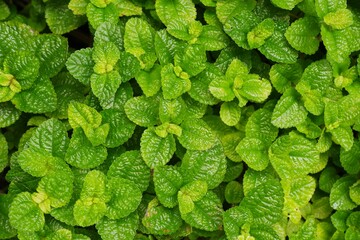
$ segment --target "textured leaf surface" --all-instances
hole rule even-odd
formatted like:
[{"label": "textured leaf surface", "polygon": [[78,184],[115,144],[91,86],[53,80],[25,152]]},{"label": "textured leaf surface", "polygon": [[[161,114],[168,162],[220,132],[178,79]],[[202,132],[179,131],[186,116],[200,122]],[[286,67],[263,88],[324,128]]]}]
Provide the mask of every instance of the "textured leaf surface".
[{"label": "textured leaf surface", "polygon": [[350,150],[348,151],[342,148],[340,151],[340,160],[341,164],[346,171],[350,174],[357,174],[360,170],[360,164],[359,160],[360,156],[360,145],[359,141],[356,141],[356,139]]},{"label": "textured leaf surface", "polygon": [[149,97],[142,96],[138,97],[135,97],[126,102],[125,107],[125,111],[128,118],[135,123],[140,126],[148,127],[153,126],[158,123],[158,113],[159,105],[158,101],[156,97]]},{"label": "textured leaf surface", "polygon": [[92,74],[90,80],[92,90],[95,96],[99,99],[100,103],[102,106],[106,106],[106,103],[113,99],[117,90],[119,87],[121,82],[121,78],[120,74],[116,71],[111,71],[111,72],[103,74]]},{"label": "textured leaf surface", "polygon": [[8,165],[8,144],[4,135],[0,133],[0,172],[2,172],[4,168]]},{"label": "textured leaf surface", "polygon": [[164,98],[167,99],[173,99],[178,97],[190,90],[191,86],[191,83],[189,79],[189,77],[185,72],[184,76],[177,74],[180,76],[177,76],[176,71],[175,73],[176,69],[172,64],[169,64],[162,67],[161,74],[161,84]]},{"label": "textured leaf surface", "polygon": [[114,4],[110,4],[103,8],[98,8],[94,5],[90,3],[90,4],[87,5],[86,10],[86,15],[88,19],[89,22],[94,29],[97,29],[102,23],[107,22],[116,25],[118,21],[118,13],[115,5]]},{"label": "textured leaf surface", "polygon": [[181,170],[183,176],[186,184],[187,183],[197,180],[201,180],[206,182],[209,189],[213,189],[217,186],[223,181],[226,170],[226,161],[221,144],[216,143],[213,147],[207,150],[197,151],[192,150],[188,150],[184,156],[180,170]]},{"label": "textured leaf surface", "polygon": [[92,58],[92,49],[90,48],[84,48],[79,50],[78,50],[71,54],[66,63],[66,66],[68,70],[74,78],[78,80],[85,85],[89,85],[90,81],[90,78],[93,72],[94,62]]},{"label": "textured leaf surface", "polygon": [[0,238],[5,239],[10,238],[16,236],[17,232],[15,228],[11,226],[8,214],[9,214],[9,207],[11,203],[12,199],[9,195],[5,195],[3,194],[1,195],[0,196],[0,230],[1,228],[0,234]]},{"label": "textured leaf surface", "polygon": [[169,162],[174,153],[176,149],[175,138],[170,134],[163,138],[157,135],[152,127],[145,130],[141,137],[140,148],[141,154],[146,164],[151,168],[164,165]]},{"label": "textured leaf surface", "polygon": [[11,125],[17,120],[18,120],[22,112],[15,108],[15,106],[9,102],[4,102],[6,103],[0,103],[0,128],[2,128],[7,127]]},{"label": "textured leaf surface", "polygon": [[346,176],[339,179],[335,182],[331,190],[330,195],[330,201],[331,207],[337,210],[351,210],[353,209],[358,205],[352,201],[349,194],[349,188],[356,182],[356,178],[355,177],[350,175],[351,176]]},{"label": "textured leaf surface", "polygon": [[10,206],[9,211],[9,217],[11,225],[15,228],[19,230],[32,232],[33,231],[38,231],[42,229],[45,223],[45,219],[42,212],[35,202],[34,203],[29,192],[22,192],[16,196]]},{"label": "textured leaf surface", "polygon": [[271,0],[272,3],[277,6],[283,9],[290,10],[292,10],[296,5],[302,1],[304,0],[289,0],[291,1],[283,0]]},{"label": "textured leaf surface", "polygon": [[119,239],[130,240],[134,239],[138,225],[139,218],[137,214],[133,213],[128,216],[128,217],[116,220],[113,220],[106,218],[101,219],[96,225],[96,228],[102,239],[106,240]]},{"label": "textured leaf surface", "polygon": [[236,151],[245,163],[251,168],[255,170],[260,171],[264,170],[268,165],[269,164],[268,147],[261,139],[255,138],[249,138],[247,137],[242,140],[236,148]]},{"label": "textured leaf surface", "polygon": [[203,120],[199,119],[185,119],[181,125],[182,129],[182,134],[178,139],[179,141],[186,149],[191,150],[206,150],[210,148],[215,144],[216,138],[214,134],[208,126]]},{"label": "textured leaf surface", "polygon": [[169,1],[163,0],[159,0],[161,1],[157,1],[155,7],[156,7],[156,11],[161,21],[166,25],[173,21],[177,21],[182,22],[189,23],[195,20],[196,14],[196,10],[194,4],[191,0],[173,0]]}]

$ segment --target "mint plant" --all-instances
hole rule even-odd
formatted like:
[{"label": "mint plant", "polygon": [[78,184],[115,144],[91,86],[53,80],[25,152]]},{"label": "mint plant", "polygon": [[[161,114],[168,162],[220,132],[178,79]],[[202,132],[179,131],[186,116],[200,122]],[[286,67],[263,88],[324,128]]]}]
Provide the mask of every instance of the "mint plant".
[{"label": "mint plant", "polygon": [[0,239],[82,239],[160,239],[211,239],[215,240],[264,239],[360,239],[360,144],[359,140],[360,116],[359,52],[360,48],[360,4],[354,0],[110,0],[44,0],[16,1],[0,0]]}]

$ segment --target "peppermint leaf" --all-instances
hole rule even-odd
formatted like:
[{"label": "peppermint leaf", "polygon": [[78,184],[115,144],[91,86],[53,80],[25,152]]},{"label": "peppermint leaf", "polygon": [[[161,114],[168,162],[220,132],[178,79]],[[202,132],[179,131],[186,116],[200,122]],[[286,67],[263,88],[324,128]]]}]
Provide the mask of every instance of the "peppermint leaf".
[{"label": "peppermint leaf", "polygon": [[195,20],[196,15],[196,11],[195,6],[193,2],[189,0],[176,0],[169,2],[165,0],[161,0],[156,2],[155,6],[156,10],[156,12],[162,22],[166,25],[167,25],[173,21],[189,23]]},{"label": "peppermint leaf", "polygon": [[9,126],[16,122],[16,120],[18,120],[21,114],[21,111],[15,108],[16,107],[9,102],[3,102],[5,103],[0,103],[0,128],[4,128]]},{"label": "peppermint leaf", "polygon": [[241,108],[234,102],[226,102],[222,104],[220,110],[220,117],[224,123],[228,125],[229,126],[234,126],[239,122],[241,115]]},{"label": "peppermint leaf", "polygon": [[355,177],[350,175],[351,176],[346,176],[342,177],[336,181],[331,190],[330,195],[330,201],[331,207],[337,210],[351,210],[353,209],[358,205],[352,201],[349,194],[349,188],[356,182],[356,178]]},{"label": "peppermint leaf", "polygon": [[96,228],[102,239],[106,240],[110,240],[115,238],[118,239],[130,240],[134,239],[138,225],[139,218],[137,214],[133,213],[128,216],[128,217],[116,220],[112,220],[108,218],[103,218],[96,224]]},{"label": "peppermint leaf", "polygon": [[118,22],[118,13],[115,5],[113,4],[112,3],[103,8],[99,8],[94,5],[91,3],[89,3],[86,8],[86,15],[88,19],[89,22],[94,29],[97,29],[102,23],[107,22],[116,25]]},{"label": "peppermint leaf", "polygon": [[157,98],[156,97],[152,97],[138,96],[140,97],[135,97],[127,101],[124,108],[126,114],[129,119],[135,123],[140,126],[148,127],[153,126],[158,123],[158,115],[159,103]]},{"label": "peppermint leaf", "polygon": [[292,0],[288,1],[282,0],[271,0],[272,3],[277,6],[283,9],[290,10],[291,10],[299,3],[303,1],[304,0]]},{"label": "peppermint leaf", "polygon": [[92,58],[92,49],[90,48],[86,48],[78,50],[71,54],[66,63],[66,66],[69,71],[74,78],[78,80],[85,85],[89,85],[90,81],[90,78],[93,72],[93,68],[95,64]]},{"label": "peppermint leaf", "polygon": [[90,79],[91,85],[92,90],[94,94],[99,100],[101,105],[104,105],[112,99],[114,98],[116,92],[119,87],[121,82],[121,78],[120,74],[116,71],[111,71],[111,72],[103,74],[95,74],[97,73],[92,74]]}]

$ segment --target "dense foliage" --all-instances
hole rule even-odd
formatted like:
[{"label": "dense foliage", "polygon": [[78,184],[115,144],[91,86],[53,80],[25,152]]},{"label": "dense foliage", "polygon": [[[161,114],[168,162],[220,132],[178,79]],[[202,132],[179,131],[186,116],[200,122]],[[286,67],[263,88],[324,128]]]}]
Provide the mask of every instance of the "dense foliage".
[{"label": "dense foliage", "polygon": [[179,239],[250,240],[289,239],[293,240],[336,239],[360,240],[360,65],[357,61],[360,48],[360,2],[356,0],[89,0],[40,0],[22,1],[0,0],[0,170],[1,174],[0,201],[0,239],[40,240],[131,239]]}]

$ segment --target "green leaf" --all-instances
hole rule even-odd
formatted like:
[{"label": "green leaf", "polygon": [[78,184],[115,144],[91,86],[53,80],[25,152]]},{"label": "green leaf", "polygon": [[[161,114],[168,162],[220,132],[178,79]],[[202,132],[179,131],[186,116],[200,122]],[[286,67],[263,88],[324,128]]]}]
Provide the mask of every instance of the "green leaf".
[{"label": "green leaf", "polygon": [[213,96],[223,101],[232,101],[235,97],[235,95],[232,88],[233,86],[233,84],[231,80],[221,76],[220,76],[218,77],[217,77],[211,81],[209,86],[209,90]]},{"label": "green leaf", "polygon": [[118,22],[118,13],[117,9],[115,5],[111,3],[105,7],[103,8],[98,8],[94,5],[91,3],[89,3],[86,8],[86,15],[91,26],[95,29],[97,29],[102,23],[107,22],[116,25]]},{"label": "green leaf", "polygon": [[323,42],[327,51],[327,53],[334,61],[339,62],[343,62],[344,58],[348,57],[348,56],[351,52],[351,46],[353,43],[349,41],[349,39],[345,36],[348,34],[343,31],[345,30],[333,30],[325,25],[321,25],[321,34]]},{"label": "green leaf", "polygon": [[346,8],[347,4],[347,1],[345,0],[316,0],[315,3],[315,7],[318,17],[322,18],[327,14],[330,12],[334,12],[337,10]]},{"label": "green leaf", "polygon": [[147,165],[151,168],[155,168],[156,166],[160,166],[164,165],[169,162],[173,155],[176,149],[175,139],[172,134],[169,134],[165,137],[159,137],[156,133],[154,128],[147,128],[143,133],[141,138],[140,147],[141,155]]},{"label": "green leaf", "polygon": [[136,76],[139,72],[141,67],[140,64],[139,60],[134,56],[131,54],[127,52],[121,52],[120,55],[120,61],[118,61],[118,70],[122,79],[123,82],[126,82],[130,80]]},{"label": "green leaf", "polygon": [[126,0],[124,1],[115,1],[114,3],[119,11],[119,16],[125,16],[140,15],[142,14],[142,10],[141,6],[137,6],[139,5],[130,0]]},{"label": "green leaf", "polygon": [[121,111],[113,109],[106,109],[101,112],[102,118],[103,123],[108,123],[110,127],[110,129],[105,142],[105,146],[110,148],[117,147],[123,144],[129,140],[127,139],[130,139],[134,132],[135,128],[135,124],[130,121],[127,117],[124,111]]},{"label": "green leaf", "polygon": [[7,239],[16,236],[17,232],[15,228],[11,226],[9,219],[9,209],[11,202],[13,199],[13,197],[11,195],[7,194],[1,194],[0,197],[0,238],[3,239]]},{"label": "green leaf", "polygon": [[127,116],[130,120],[140,126],[146,127],[150,127],[156,125],[158,122],[158,115],[159,103],[158,98],[154,97],[138,96],[140,97],[136,97],[132,98],[126,102],[124,109]]},{"label": "green leaf", "polygon": [[121,78],[120,74],[116,71],[112,71],[107,73],[101,74],[95,74],[97,73],[92,74],[90,79],[91,85],[92,90],[94,94],[99,100],[101,105],[103,106],[112,99],[114,98],[116,92],[119,87],[121,82]]},{"label": "green leaf", "polygon": [[135,183],[133,181],[126,179],[117,177],[113,177],[108,180],[109,187],[111,192],[111,197],[107,205],[107,209],[106,216],[111,219],[118,219],[126,217],[137,209],[141,201],[142,197],[142,193]]},{"label": "green leaf", "polygon": [[160,203],[155,197],[148,205],[145,216],[143,217],[142,222],[146,228],[151,234],[162,235],[166,235],[174,233],[180,228],[183,223],[178,209],[174,208],[170,209],[158,204]]},{"label": "green leaf", "polygon": [[[22,52],[11,53],[5,58],[4,63],[4,71],[7,73],[11,73],[14,77],[13,82],[14,80],[18,81],[21,87],[21,90],[29,89],[34,83],[38,77],[40,65],[40,61],[35,56],[35,55],[29,52],[22,51]],[[3,86],[5,85],[0,84]]]},{"label": "green leaf", "polygon": [[139,85],[141,88],[145,96],[150,97],[154,95],[160,90],[161,86],[161,66],[157,64],[155,64],[153,68],[149,71],[147,71],[141,70],[136,76],[136,80]]},{"label": "green leaf", "polygon": [[130,18],[126,24],[125,29],[124,42],[124,46],[126,51],[132,54],[140,61],[140,65],[142,69],[148,70],[152,68],[157,58],[155,53],[154,44],[155,31],[146,21],[139,18]]},{"label": "green leaf", "polygon": [[229,41],[229,39],[219,27],[210,25],[207,25],[203,26],[202,31],[200,35],[197,39],[196,43],[200,45],[203,45],[206,50],[211,51],[216,51],[220,50],[224,48],[228,45]]},{"label": "green leaf", "polygon": [[58,158],[63,159],[66,151],[69,145],[69,140],[67,132],[65,127],[63,123],[58,120],[54,119],[50,119],[39,125],[39,126],[33,134],[29,141],[27,146],[33,151],[37,151],[45,153],[45,152],[49,153],[53,156]]},{"label": "green leaf", "polygon": [[302,73],[302,69],[300,65],[301,64],[273,64],[271,68],[269,73],[271,82],[273,86],[279,93],[283,93],[285,92],[287,88],[291,87],[292,83],[296,83],[301,77]]},{"label": "green leaf", "polygon": [[249,46],[251,49],[260,47],[261,46],[265,43],[266,39],[267,39],[273,34],[275,25],[273,20],[271,18],[267,18],[260,23],[247,34],[247,39]]},{"label": "green leaf", "polygon": [[288,1],[284,0],[271,0],[272,3],[276,6],[280,8],[288,10],[292,10],[297,4],[303,1],[304,0],[292,0]]},{"label": "green leaf", "polygon": [[[174,60],[175,68],[175,72],[177,75],[177,67],[181,67],[182,72],[184,72],[191,76],[195,76],[201,72],[206,68],[206,52],[203,46],[199,45],[189,45],[181,51],[175,55]],[[182,78],[182,74],[181,73],[178,77]]]},{"label": "green leaf", "polygon": [[357,204],[358,206],[360,202],[360,181],[358,180],[357,182],[350,187],[349,193],[351,200]]},{"label": "green leaf", "polygon": [[68,8],[73,11],[74,14],[78,15],[82,15],[86,14],[86,8],[89,2],[89,0],[70,0],[69,5],[68,3]]},{"label": "green leaf", "polygon": [[183,178],[179,171],[177,167],[170,166],[164,165],[166,166],[159,166],[154,169],[154,175],[153,177],[155,190],[158,200],[162,205],[166,207],[171,208],[175,207],[178,203],[177,196],[178,191],[179,191],[183,184]]},{"label": "green leaf", "polygon": [[61,1],[50,1],[46,3],[45,14],[46,21],[50,29],[53,33],[61,35],[62,34],[67,33],[83,25],[86,21],[85,17],[81,16],[74,15],[74,14],[68,7],[68,1],[65,0]]},{"label": "green leaf", "polygon": [[203,120],[199,119],[193,119],[187,118],[181,123],[182,132],[181,136],[177,137],[182,146],[189,150],[206,150],[210,148],[214,145],[216,141],[216,137],[208,126]]},{"label": "green leaf", "polygon": [[76,201],[74,208],[74,216],[77,223],[77,225],[84,227],[90,226],[95,224],[100,221],[101,218],[105,215],[106,209],[106,205],[103,201],[99,201],[98,199],[87,198],[85,199],[80,199]]},{"label": "green leaf", "polygon": [[270,146],[269,153],[270,162],[276,171],[282,179],[292,177],[305,175],[309,173],[313,173],[318,170],[317,166],[318,166],[321,160],[315,144],[315,143],[298,134],[292,132],[288,135],[284,135],[280,137]]},{"label": "green leaf", "polygon": [[170,100],[162,99],[160,101],[159,112],[159,116],[162,123],[169,122],[177,124],[180,124],[183,120],[186,114],[186,107],[185,103],[182,98],[177,98],[175,99]]},{"label": "green leaf", "polygon": [[259,51],[267,58],[273,61],[280,63],[285,63],[292,64],[296,62],[298,57],[298,53],[289,45],[285,37],[285,32],[289,25],[288,21],[284,20],[276,20],[275,23],[275,29],[273,34],[266,41],[263,45],[259,47]]},{"label": "green leaf", "polygon": [[261,79],[258,75],[254,74],[250,74],[245,77],[244,75],[242,79],[243,83],[240,79],[240,83],[238,83],[237,78],[234,83],[234,89],[235,93],[241,104],[241,98],[244,98],[250,101],[251,101],[259,103],[263,102],[267,99],[270,94],[272,89],[271,85],[269,81],[265,79]]},{"label": "green leaf", "polygon": [[5,20],[11,13],[9,8],[7,4],[2,0],[0,2],[1,15],[0,13],[0,20]]},{"label": "green leaf", "polygon": [[195,100],[201,103],[209,105],[213,105],[219,102],[211,93],[209,89],[209,86],[212,81],[217,81],[214,79],[216,79],[222,76],[221,72],[213,65],[209,64],[202,72],[191,79],[191,88],[188,93]]},{"label": "green leaf", "polygon": [[268,110],[264,108],[256,111],[250,116],[247,122],[245,131],[246,133],[246,137],[251,138],[255,138],[259,139],[265,143],[267,144],[270,143],[275,140],[278,135],[278,130],[271,122],[271,115],[272,113]]},{"label": "green leaf", "polygon": [[223,219],[222,218],[223,211],[221,202],[217,195],[212,192],[208,192],[205,196],[198,201],[194,202],[194,208],[191,212],[181,215],[184,221],[194,227],[207,231],[213,231],[217,230],[221,227]]},{"label": "green leaf", "polygon": [[297,240],[298,239],[313,239],[317,237],[316,232],[317,227],[315,218],[311,217],[306,219],[305,223],[301,226],[299,230],[292,238]]},{"label": "green leaf", "polygon": [[69,147],[66,152],[65,161],[69,164],[75,167],[83,169],[88,169],[96,167],[103,163],[107,156],[107,150],[103,145],[97,146],[93,146],[91,142],[87,138],[82,129],[78,128],[74,129],[72,137],[70,141]]},{"label": "green leaf", "polygon": [[239,14],[240,11],[246,10],[250,11],[254,9],[256,5],[256,1],[254,0],[240,0],[242,1],[234,0],[218,0],[216,6],[216,12],[217,16],[221,23],[225,24],[228,20],[234,16]]},{"label": "green leaf", "polygon": [[324,16],[324,22],[328,25],[335,29],[343,29],[353,24],[353,16],[351,11],[347,9],[340,9],[335,12],[330,12]]},{"label": "green leaf", "polygon": [[45,152],[38,151],[43,149],[36,149],[34,150],[30,148],[27,148],[20,153],[17,160],[22,169],[33,176],[38,177],[42,177],[44,176],[56,166],[58,161],[63,161],[59,159],[54,157],[49,153]]},{"label": "green leaf", "polygon": [[5,103],[0,103],[0,128],[4,128],[9,126],[16,122],[20,117],[21,113],[21,111],[15,108],[15,106],[9,102],[3,102]]},{"label": "green leaf", "polygon": [[346,150],[344,151],[349,151],[352,147],[354,140],[353,132],[350,126],[345,126],[343,125],[336,128],[330,130],[330,131],[332,135],[332,140],[337,144],[338,144]]},{"label": "green leaf", "polygon": [[53,86],[50,80],[46,77],[40,77],[34,85],[30,88],[15,95],[13,99],[12,98],[12,102],[16,107],[16,108],[22,111],[30,113],[42,113],[51,112],[55,110],[57,105],[57,99],[55,91]]},{"label": "green leaf", "polygon": [[170,64],[163,66],[161,70],[161,84],[164,98],[167,99],[172,99],[176,98],[189,91],[191,87],[191,83],[189,79],[189,75],[187,73],[183,72],[181,68],[179,67],[175,67],[171,64]]},{"label": "green leaf", "polygon": [[92,48],[84,48],[79,50],[78,50],[71,54],[66,63],[66,66],[68,70],[74,78],[78,80],[85,85],[89,85],[90,81],[90,78],[93,73],[93,68],[95,64],[92,58]]},{"label": "green leaf", "polygon": [[44,215],[36,203],[32,200],[30,192],[22,192],[16,196],[10,206],[9,211],[9,218],[11,226],[12,226],[18,230],[32,232],[41,230],[45,224],[45,220]]},{"label": "green leaf", "polygon": [[273,224],[279,221],[282,217],[282,211],[283,207],[284,195],[282,188],[280,184],[277,180],[268,180],[268,181],[254,188],[248,192],[240,204],[240,206],[247,208],[250,210],[253,216],[253,223],[269,224]]},{"label": "green leaf", "polygon": [[189,197],[190,197],[191,200],[195,202],[201,200],[206,194],[208,189],[207,184],[205,181],[200,180],[196,180],[196,181],[191,182],[181,187],[180,191],[178,192],[180,193]]},{"label": "green leaf", "polygon": [[124,33],[124,26],[119,24],[114,24],[107,22],[103,22],[105,23],[100,24],[98,28],[96,30],[94,35],[94,39],[95,45],[100,44],[106,44],[107,42],[111,42],[121,51],[125,50],[124,49],[123,37]]},{"label": "green leaf", "polygon": [[214,146],[207,150],[198,151],[190,150],[187,151],[183,158],[180,170],[182,174],[184,179],[184,183],[189,183],[197,180],[201,180],[206,182],[208,186],[208,189],[212,189],[216,187],[223,181],[226,171],[226,159],[224,155],[222,145],[217,141]]},{"label": "green leaf", "polygon": [[326,167],[321,173],[319,180],[319,188],[323,191],[327,193],[330,193],[334,183],[340,178],[337,174],[336,169],[333,167]]},{"label": "green leaf", "polygon": [[8,144],[4,135],[0,133],[0,172],[2,172],[4,168],[8,165]]},{"label": "green leaf", "polygon": [[154,45],[156,54],[158,59],[162,66],[173,62],[173,59],[177,50],[180,46],[179,47],[180,44],[177,39],[176,39],[169,34],[164,28],[163,30],[157,31],[155,35]]},{"label": "green leaf", "polygon": [[243,189],[242,185],[239,182],[235,181],[231,181],[226,185],[225,192],[225,198],[227,202],[231,204],[235,204],[240,203],[244,196]]},{"label": "green leaf", "polygon": [[160,0],[155,3],[156,12],[162,22],[166,25],[170,24],[173,21],[179,22],[190,23],[195,20],[196,16],[196,11],[194,3],[190,0],[171,0],[170,2],[165,0]]},{"label": "green leaf", "polygon": [[105,217],[106,218],[102,218],[96,225],[96,228],[102,239],[106,240],[121,239],[126,240],[130,240],[134,239],[138,225],[139,218],[137,214],[133,213],[128,216],[128,217],[120,219],[114,220],[109,219]]},{"label": "green leaf", "polygon": [[39,75],[43,77],[47,77],[51,78],[61,71],[62,67],[63,68],[68,56],[68,44],[67,39],[61,36],[55,35],[42,34],[38,35],[33,39],[32,44],[33,51],[36,57],[40,60],[40,64]]},{"label": "green leaf", "polygon": [[261,139],[245,137],[239,144],[236,148],[236,151],[244,162],[251,168],[258,171],[262,171],[263,170],[268,166],[269,162],[268,149],[268,145],[264,143]]},{"label": "green leaf", "polygon": [[126,83],[122,83],[120,89],[119,87],[117,91],[115,94],[114,98],[108,100],[110,101],[106,103],[103,103],[103,109],[114,109],[122,111],[124,111],[124,109],[125,103],[133,97],[133,90],[130,84],[128,82]]},{"label": "green leaf", "polygon": [[271,122],[274,126],[281,128],[289,128],[297,125],[305,121],[307,114],[306,110],[298,100],[299,95],[294,89],[290,88],[281,96],[276,105],[272,115]]},{"label": "green leaf", "polygon": [[[55,208],[62,207],[69,203],[72,196],[73,190],[73,181],[74,177],[70,169],[68,167],[68,171],[58,171],[60,170],[50,172],[40,180],[37,190],[39,194],[45,194],[50,201],[50,205]],[[41,203],[39,203],[40,209],[41,207]]]},{"label": "green leaf", "polygon": [[358,161],[360,157],[360,142],[357,140],[355,140],[353,145],[352,145],[351,149],[347,151],[343,148],[341,148],[340,153],[340,161],[342,166],[348,174],[356,174],[360,172],[360,162]]},{"label": "green leaf", "polygon": [[241,108],[233,101],[231,102],[225,102],[221,105],[220,110],[220,116],[223,122],[229,126],[234,126],[240,121],[241,113]]},{"label": "green leaf", "polygon": [[352,201],[349,194],[349,188],[357,181],[356,177],[349,175],[351,176],[346,176],[342,177],[335,182],[331,190],[330,195],[330,201],[331,207],[337,210],[351,210],[353,209],[358,205]]},{"label": "green leaf", "polygon": [[292,47],[299,51],[310,55],[313,54],[318,50],[320,41],[319,42],[318,36],[320,32],[320,28],[317,19],[310,17],[305,17],[299,19],[292,23],[290,27],[286,31],[285,36],[288,41]]},{"label": "green leaf", "polygon": [[236,240],[242,233],[242,227],[245,223],[249,223],[252,222],[252,214],[250,210],[245,207],[241,206],[236,206],[230,208],[224,212],[223,216],[223,220],[224,228],[226,235],[229,240]]},{"label": "green leaf", "polygon": [[84,129],[88,128],[88,127],[92,128],[96,128],[100,126],[102,119],[102,118],[101,114],[97,112],[94,108],[90,107],[85,104],[77,102],[71,102],[69,106],[68,112],[69,118],[69,123],[73,129],[80,127]]}]

